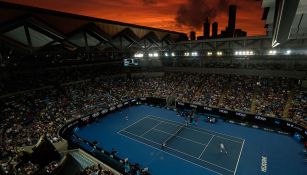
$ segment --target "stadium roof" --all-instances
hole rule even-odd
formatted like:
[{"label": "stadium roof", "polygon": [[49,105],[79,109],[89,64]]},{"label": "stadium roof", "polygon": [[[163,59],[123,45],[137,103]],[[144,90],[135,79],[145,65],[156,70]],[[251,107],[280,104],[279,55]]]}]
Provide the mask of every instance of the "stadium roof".
[{"label": "stadium roof", "polygon": [[263,19],[266,20],[266,25],[269,35],[273,36],[272,45],[274,47],[285,42],[290,39],[298,39],[307,38],[307,0],[263,0],[262,6],[264,9]]},{"label": "stadium roof", "polygon": [[94,47],[107,44],[112,47],[123,49],[134,45],[140,48],[146,48],[146,42],[157,44],[155,45],[167,44],[186,39],[188,37],[183,33],[160,29],[125,23],[103,19],[73,14],[39,8],[4,2],[0,2],[0,41],[6,42],[12,44],[16,47],[33,50],[52,45],[63,44],[67,48],[73,50],[80,47]]}]

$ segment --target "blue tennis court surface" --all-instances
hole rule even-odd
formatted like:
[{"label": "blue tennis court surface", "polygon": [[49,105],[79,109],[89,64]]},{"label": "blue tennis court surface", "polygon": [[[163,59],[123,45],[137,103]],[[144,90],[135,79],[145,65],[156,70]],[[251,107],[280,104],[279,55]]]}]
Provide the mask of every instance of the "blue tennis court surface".
[{"label": "blue tennis court surface", "polygon": [[[177,135],[172,136],[182,124],[152,116],[147,116],[120,131],[119,134],[161,150],[162,143],[171,137],[173,137],[163,149],[165,152],[201,167],[209,170],[218,174],[224,174],[226,175],[235,173],[240,156],[244,143],[243,139],[230,136],[209,131],[191,126],[185,128]],[[227,153],[220,151],[220,143],[224,143]]]},{"label": "blue tennis court surface", "polygon": [[[261,130],[223,122],[221,119],[215,124],[207,123],[201,120],[197,126],[189,126],[180,132],[167,143],[163,150],[160,146],[184,124],[184,119],[171,110],[143,105],[139,105],[123,109],[122,111],[115,112],[100,120],[75,130],[75,134],[90,141],[97,141],[99,146],[106,150],[117,149],[119,157],[127,158],[132,162],[138,163],[143,167],[149,167],[150,172],[154,175],[214,175],[223,174],[227,175],[231,174],[242,175],[305,175],[307,171],[307,165],[304,161],[303,149],[303,145],[297,142],[291,137]],[[228,154],[220,152],[220,143],[224,144]],[[125,118],[127,113],[129,117],[128,121]]]}]

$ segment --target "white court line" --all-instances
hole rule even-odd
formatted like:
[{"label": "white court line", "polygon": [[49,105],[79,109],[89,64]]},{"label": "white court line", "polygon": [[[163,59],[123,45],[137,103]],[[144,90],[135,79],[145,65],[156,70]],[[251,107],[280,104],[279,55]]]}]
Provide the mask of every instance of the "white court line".
[{"label": "white court line", "polygon": [[162,123],[164,123],[164,121],[161,121],[153,127],[148,130],[141,135],[142,136],[146,134],[157,127],[159,125]]},{"label": "white court line", "polygon": [[232,141],[230,142],[235,142],[241,145],[242,143],[243,142],[233,140],[228,138],[216,135],[213,136],[218,137],[222,139]]},{"label": "white court line", "polygon": [[[121,132],[117,132],[118,134],[127,138],[131,140],[133,140],[137,142],[150,147],[159,151],[161,151],[169,155],[177,158],[192,164],[194,165],[202,168],[217,174],[220,175],[224,175],[220,173],[210,169],[206,167],[200,165],[193,162],[180,157],[173,154],[167,152],[163,150],[159,149],[155,147],[145,143],[138,140],[125,135],[120,133]],[[156,143],[152,141],[150,141],[153,143]]]},{"label": "white court line", "polygon": [[[208,134],[213,136],[212,139],[215,135],[215,137],[218,137],[222,139],[227,140],[241,144],[241,150],[239,154],[239,157],[238,157],[235,169],[234,173],[235,171],[236,173],[237,168],[240,158],[241,154],[244,144],[245,140],[242,141],[244,142],[241,142],[224,137],[222,137],[220,136],[207,133],[206,133],[207,132],[217,133],[218,134],[231,137],[234,138],[236,138],[242,140],[241,138],[231,136],[208,130],[200,128],[198,128],[192,127],[196,129],[193,129],[189,127],[185,129],[189,129],[197,132],[202,133]],[[150,115],[146,117],[151,118],[158,121],[165,121],[163,120],[170,121],[165,123],[169,123],[169,124],[178,126],[180,124],[177,122],[166,119],[162,119],[162,118]],[[203,130],[203,131],[203,132],[198,130],[197,129]],[[210,139],[209,143],[211,141]],[[210,143],[206,144],[209,145],[209,144]],[[201,160],[199,156],[200,161]],[[171,147],[170,149],[172,149]],[[208,163],[210,163],[209,161]],[[174,124],[175,123],[177,124]],[[205,132],[204,131],[207,131]]]},{"label": "white court line", "polygon": [[[204,145],[202,146],[206,145],[206,144],[195,141],[181,136],[176,135],[174,136],[182,139],[187,140],[194,143],[201,145]],[[157,129],[153,129],[159,132],[160,132],[164,133],[168,135],[173,135],[173,134],[166,132],[162,130]]]},{"label": "white court line", "polygon": [[213,135],[203,150],[198,158],[200,159],[207,148],[214,136]]},{"label": "white court line", "polygon": [[[207,163],[215,166],[230,172],[235,172],[233,171],[223,167],[207,161],[202,159],[200,159],[189,154],[183,152],[179,150],[169,147],[165,146],[165,147],[173,150],[178,152],[182,154],[184,154],[188,156],[196,159]],[[135,136],[145,140],[149,141],[158,145],[162,145],[161,144],[149,139],[136,135],[125,130],[121,132],[127,132],[127,133]]]},{"label": "white court line", "polygon": [[[201,145],[204,145],[202,146],[206,145],[206,144],[195,141],[188,138],[177,135],[173,136],[176,137],[186,140],[187,140],[194,143]],[[159,132],[166,133],[164,134],[170,135],[174,135],[171,133],[169,133],[162,130],[157,129],[153,129]]]},{"label": "white court line", "polygon": [[124,128],[119,131],[119,132],[123,130],[125,130],[130,127],[138,123],[146,118],[149,118],[150,115],[148,115],[138,120]]},{"label": "white court line", "polygon": [[[188,127],[185,128],[191,130],[192,130],[200,133],[209,135],[213,136],[213,134],[208,133],[199,131],[195,129]],[[175,126],[179,126],[182,125],[176,122],[175,123],[169,122],[170,120],[166,121],[165,123]],[[157,121],[161,121],[165,120],[161,118],[160,120],[158,117],[153,117],[155,118],[151,117],[147,117]]]},{"label": "white court line", "polygon": [[234,175],[236,174],[237,169],[240,159],[242,151],[244,146],[245,140],[244,140],[240,151],[238,159],[236,165],[234,173]]},{"label": "white court line", "polygon": [[[238,139],[242,141],[244,140],[244,139],[230,135],[225,134],[209,130],[201,128],[197,128],[192,126],[193,128],[203,130],[209,132],[215,133],[221,135],[230,137]],[[178,123],[178,122],[167,119],[161,118],[153,115],[149,115],[146,117],[151,118],[155,118],[157,119],[170,121],[170,122],[179,124],[181,123]]]},{"label": "white court line", "polygon": [[[207,130],[200,128],[196,128],[192,126],[194,128],[188,127],[186,129],[195,131],[200,133],[209,135],[221,138],[227,140],[241,144],[242,144],[242,142],[235,140],[233,140],[229,138],[223,137],[224,136],[235,138],[237,137],[233,137],[228,135],[222,134],[212,131]],[[157,121],[161,121],[166,120],[171,122],[165,122],[170,124],[176,126],[181,125],[177,122],[175,122],[170,120],[164,119],[157,117],[152,117],[152,115],[149,115],[149,117],[147,117]],[[208,132],[216,133],[220,135],[224,135],[222,136],[220,136],[209,133]],[[200,131],[200,130],[204,130],[205,131]],[[175,123],[177,124],[174,124]]]}]

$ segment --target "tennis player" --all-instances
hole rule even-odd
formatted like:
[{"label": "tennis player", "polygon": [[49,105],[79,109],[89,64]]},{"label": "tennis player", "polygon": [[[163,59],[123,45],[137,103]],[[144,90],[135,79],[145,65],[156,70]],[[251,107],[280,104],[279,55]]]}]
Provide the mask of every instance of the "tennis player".
[{"label": "tennis player", "polygon": [[125,118],[125,120],[128,120],[128,113],[126,113]]},{"label": "tennis player", "polygon": [[221,154],[223,151],[226,155],[227,153],[227,149],[226,151],[225,147],[223,143],[220,143],[220,150]]}]

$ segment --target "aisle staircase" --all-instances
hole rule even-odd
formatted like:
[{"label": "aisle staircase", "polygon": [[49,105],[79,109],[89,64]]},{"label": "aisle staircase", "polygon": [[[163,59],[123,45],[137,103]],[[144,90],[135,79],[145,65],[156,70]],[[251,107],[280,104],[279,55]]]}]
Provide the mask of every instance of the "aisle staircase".
[{"label": "aisle staircase", "polygon": [[294,96],[295,88],[292,88],[290,91],[290,93],[288,99],[284,108],[284,109],[283,113],[282,118],[288,118],[289,109],[292,107],[292,103]]},{"label": "aisle staircase", "polygon": [[230,81],[230,83],[226,85],[222,92],[221,96],[218,103],[217,107],[221,107],[220,106],[223,102],[225,96],[227,92],[231,86],[230,87],[231,83]]},{"label": "aisle staircase", "polygon": [[197,97],[201,96],[202,94],[201,95],[204,84],[200,82],[199,83],[196,87],[198,87],[195,89],[197,89],[193,96],[192,100],[193,102],[196,98]]},{"label": "aisle staircase", "polygon": [[257,94],[259,94],[259,89],[257,85],[254,90],[254,93],[252,98],[251,109],[251,113],[255,114],[256,113],[257,99]]}]

